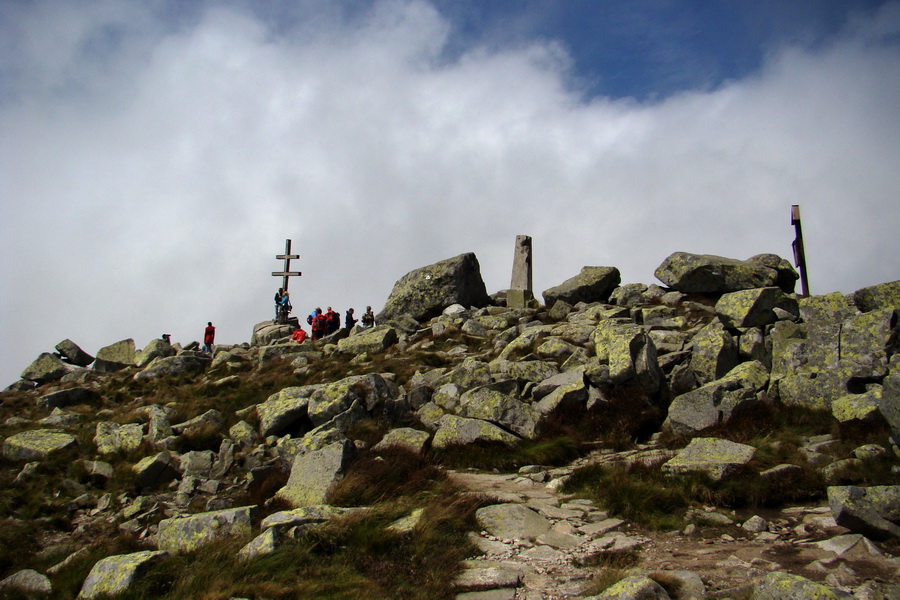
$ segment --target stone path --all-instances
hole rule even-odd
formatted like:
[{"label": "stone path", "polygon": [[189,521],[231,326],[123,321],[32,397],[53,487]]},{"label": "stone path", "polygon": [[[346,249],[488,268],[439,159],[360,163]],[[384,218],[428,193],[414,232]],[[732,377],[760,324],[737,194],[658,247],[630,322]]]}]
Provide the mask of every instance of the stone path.
[{"label": "stone path", "polygon": [[[482,531],[469,536],[482,553],[466,561],[466,569],[457,580],[458,600],[553,600],[570,599],[588,594],[598,567],[584,565],[589,558],[606,551],[639,549],[640,562],[636,567],[649,572],[663,571],[680,580],[682,589],[691,597],[723,597],[737,595],[748,583],[770,571],[784,570],[847,589],[871,579],[890,582],[900,576],[900,560],[882,554],[860,535],[848,535],[848,531],[835,525],[827,506],[797,507],[755,518],[763,524],[756,532],[741,528],[740,522],[722,522],[712,537],[680,533],[640,532],[620,519],[613,518],[586,500],[580,500],[557,492],[560,479],[582,463],[659,460],[664,452],[648,446],[624,453],[597,452],[560,470],[526,466],[517,475],[458,471],[451,472],[452,479],[465,489],[494,497],[501,502],[479,510],[478,517]],[[711,512],[709,518],[722,516]]]}]

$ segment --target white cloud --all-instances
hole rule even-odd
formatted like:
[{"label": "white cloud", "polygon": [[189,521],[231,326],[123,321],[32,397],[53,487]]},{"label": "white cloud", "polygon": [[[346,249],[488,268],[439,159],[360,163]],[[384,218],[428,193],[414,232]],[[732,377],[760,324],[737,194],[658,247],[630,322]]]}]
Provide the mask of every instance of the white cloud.
[{"label": "white cloud", "polygon": [[802,204],[812,292],[845,291],[897,278],[898,231],[900,56],[891,42],[900,22],[896,5],[848,27],[844,36],[815,51],[789,47],[774,52],[759,75],[709,91],[684,93],[653,103],[581,97],[571,84],[570,63],[554,43],[471,48],[450,61],[444,51],[453,26],[425,2],[382,2],[362,18],[300,20],[276,32],[240,4],[203,11],[175,26],[136,3],[99,2],[75,11],[36,2],[2,15],[6,40],[0,63],[0,274],[3,280],[0,373],[10,382],[37,355],[68,336],[90,352],[129,336],[140,345],[166,331],[182,342],[199,339],[206,320],[217,324],[221,343],[247,341],[253,324],[268,317],[285,237],[293,239],[303,277],[291,282],[296,310],[303,314],[316,305],[380,307],[397,278],[414,268],[467,251],[477,252],[489,292],[508,286],[515,235],[534,237],[536,291],[555,285],[589,264],[618,266],[626,281],[653,282],[652,270],[671,252],[682,250],[745,258],[762,251],[790,255],[789,205]]}]

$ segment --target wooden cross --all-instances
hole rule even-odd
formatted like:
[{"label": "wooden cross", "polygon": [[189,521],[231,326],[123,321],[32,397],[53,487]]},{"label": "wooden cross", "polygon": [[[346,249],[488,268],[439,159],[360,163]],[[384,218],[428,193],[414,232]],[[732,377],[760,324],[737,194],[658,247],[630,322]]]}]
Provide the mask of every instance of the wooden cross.
[{"label": "wooden cross", "polygon": [[289,277],[294,276],[300,276],[303,274],[298,271],[290,272],[290,261],[293,259],[299,259],[301,256],[291,254],[291,240],[286,238],[285,253],[282,255],[277,255],[275,259],[284,260],[284,267],[282,272],[272,272],[272,276],[279,276],[283,277],[283,281],[282,288],[286,293],[288,290]]},{"label": "wooden cross", "polygon": [[791,222],[795,229],[795,239],[792,245],[793,249],[795,264],[798,268],[800,273],[802,296],[809,297],[809,287],[807,275],[805,251],[803,243],[802,231],[799,205],[792,205],[791,210]]}]

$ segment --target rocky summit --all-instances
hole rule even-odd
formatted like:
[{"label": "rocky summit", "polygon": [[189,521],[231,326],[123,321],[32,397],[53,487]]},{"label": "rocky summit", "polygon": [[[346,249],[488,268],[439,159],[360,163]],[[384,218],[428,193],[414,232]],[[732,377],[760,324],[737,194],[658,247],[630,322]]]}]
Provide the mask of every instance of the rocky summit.
[{"label": "rocky summit", "polygon": [[321,340],[291,341],[292,327],[265,321],[248,327],[249,342],[199,353],[199,343],[114,341],[90,354],[68,339],[34,359],[0,396],[0,595],[12,598],[292,598],[512,600],[753,598],[763,600],[819,598],[899,599],[900,579],[900,282],[884,283],[851,293],[801,297],[793,292],[797,274],[786,260],[770,253],[742,259],[674,252],[655,270],[660,284],[622,283],[616,267],[588,266],[542,293],[542,305],[529,290],[486,291],[475,254],[465,254],[415,270],[398,280],[372,328],[338,331]]}]

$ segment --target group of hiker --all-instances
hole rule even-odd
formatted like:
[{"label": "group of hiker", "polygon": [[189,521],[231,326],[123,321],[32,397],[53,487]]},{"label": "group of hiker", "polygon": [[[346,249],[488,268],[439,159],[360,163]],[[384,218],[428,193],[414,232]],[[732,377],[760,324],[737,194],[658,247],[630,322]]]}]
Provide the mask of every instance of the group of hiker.
[{"label": "group of hiker", "polygon": [[[311,329],[311,336],[313,340],[318,340],[341,329],[339,313],[333,310],[330,305],[325,312],[319,306],[313,310],[306,320]],[[358,322],[361,328],[370,328],[375,326],[375,317],[371,306],[367,306],[366,311],[360,320],[355,318],[353,308],[347,309],[344,319],[344,328],[350,331]],[[276,322],[287,322],[287,316],[292,309],[289,293],[280,287],[274,297]],[[301,326],[291,335],[294,341],[303,342],[308,335]]]}]

